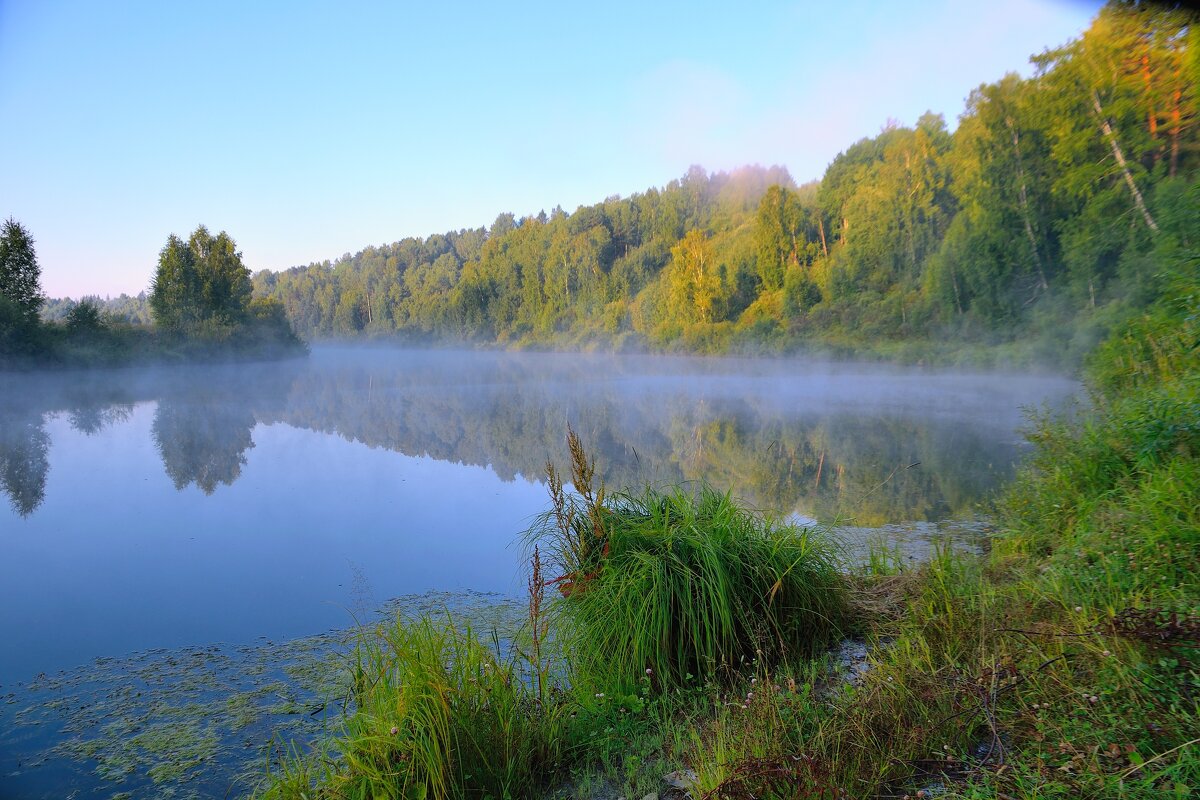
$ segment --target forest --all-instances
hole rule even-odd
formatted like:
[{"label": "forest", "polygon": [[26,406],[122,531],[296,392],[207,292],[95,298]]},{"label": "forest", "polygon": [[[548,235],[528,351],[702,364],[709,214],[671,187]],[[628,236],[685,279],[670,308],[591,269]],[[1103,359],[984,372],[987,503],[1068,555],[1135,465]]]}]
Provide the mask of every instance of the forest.
[{"label": "forest", "polygon": [[1012,73],[974,90],[953,133],[942,116],[928,112],[909,127],[890,120],[876,136],[853,143],[833,160],[820,180],[797,185],[785,168],[752,166],[713,174],[698,166],[663,187],[578,208],[525,215],[500,214],[490,226],[412,238],[280,272],[260,271],[253,278],[255,294],[280,300],[297,331],[306,338],[395,337],[407,342],[473,342],[505,346],[714,352],[773,352],[803,349],[900,356],[976,345],[1006,360],[1073,365],[1113,326],[1156,295],[1156,264],[1200,240],[1197,128],[1200,36],[1188,12],[1163,6],[1114,3],[1104,7],[1081,38],[1033,57],[1035,70],[1029,79]]}]

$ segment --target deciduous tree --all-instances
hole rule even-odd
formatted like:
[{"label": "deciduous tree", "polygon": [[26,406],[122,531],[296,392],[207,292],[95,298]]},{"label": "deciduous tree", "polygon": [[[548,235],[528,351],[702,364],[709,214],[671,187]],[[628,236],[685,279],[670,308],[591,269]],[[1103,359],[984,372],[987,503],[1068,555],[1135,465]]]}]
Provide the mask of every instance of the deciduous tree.
[{"label": "deciduous tree", "polygon": [[33,238],[21,224],[9,217],[0,232],[0,296],[16,307],[29,323],[36,323],[39,311],[45,299],[40,286],[40,268],[37,261]]}]

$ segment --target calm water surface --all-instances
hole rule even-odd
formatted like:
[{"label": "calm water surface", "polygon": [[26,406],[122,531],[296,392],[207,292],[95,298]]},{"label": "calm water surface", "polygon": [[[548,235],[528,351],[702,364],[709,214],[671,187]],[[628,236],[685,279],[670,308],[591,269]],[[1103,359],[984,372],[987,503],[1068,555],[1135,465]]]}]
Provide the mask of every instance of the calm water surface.
[{"label": "calm water surface", "polygon": [[565,465],[564,431],[570,422],[592,448],[610,486],[704,479],[768,511],[839,523],[854,531],[911,522],[933,523],[970,516],[975,505],[1006,480],[1021,452],[1022,406],[1059,403],[1077,387],[1062,378],[779,361],[317,348],[306,362],[3,377],[0,394],[0,566],[0,685],[148,648],[297,637],[347,625],[353,612],[397,596],[434,590],[515,593],[521,590],[519,534],[546,504],[541,474],[548,458]]},{"label": "calm water surface", "polygon": [[547,505],[540,478],[548,459],[565,466],[565,430],[571,423],[592,450],[610,487],[702,480],[727,489],[766,512],[834,524],[852,552],[870,538],[890,543],[911,557],[945,534],[978,543],[977,504],[1006,482],[1022,452],[1022,405],[1058,405],[1077,387],[1067,379],[785,361],[324,349],[302,362],[0,377],[0,798],[239,797],[260,778],[267,742],[309,741],[338,724],[352,623],[389,609],[456,609],[489,630],[521,615],[522,555],[514,540]]}]

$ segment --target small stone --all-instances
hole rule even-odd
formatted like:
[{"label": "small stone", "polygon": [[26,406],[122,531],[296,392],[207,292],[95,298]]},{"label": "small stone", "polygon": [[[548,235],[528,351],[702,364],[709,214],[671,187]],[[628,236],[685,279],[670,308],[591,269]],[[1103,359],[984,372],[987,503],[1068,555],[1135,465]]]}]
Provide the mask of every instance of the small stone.
[{"label": "small stone", "polygon": [[691,789],[696,783],[698,779],[697,773],[689,769],[683,769],[669,773],[664,776],[664,781],[669,785],[676,788],[687,790]]},{"label": "small stone", "polygon": [[643,797],[642,800],[659,800],[658,793],[651,792]]}]

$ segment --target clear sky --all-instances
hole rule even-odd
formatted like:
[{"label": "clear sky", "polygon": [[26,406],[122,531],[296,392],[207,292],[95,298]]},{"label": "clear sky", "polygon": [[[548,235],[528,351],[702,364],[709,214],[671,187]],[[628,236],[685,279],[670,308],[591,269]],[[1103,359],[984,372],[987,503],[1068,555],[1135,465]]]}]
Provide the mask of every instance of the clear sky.
[{"label": "clear sky", "polygon": [[662,185],[697,163],[711,170],[783,163],[798,182],[819,177],[834,155],[861,137],[876,134],[890,117],[908,125],[927,109],[944,114],[952,129],[971,89],[1011,71],[1030,74],[1029,56],[1078,36],[1100,4],[1065,0],[862,2],[612,2],[602,3],[300,2],[0,0],[0,216],[17,218],[36,238],[44,291],[51,296],[110,295],[145,290],[168,233],[186,235],[200,223],[234,236],[251,270],[287,268],[411,236],[489,224],[500,211],[528,214],[562,205],[565,209]]}]

